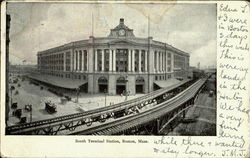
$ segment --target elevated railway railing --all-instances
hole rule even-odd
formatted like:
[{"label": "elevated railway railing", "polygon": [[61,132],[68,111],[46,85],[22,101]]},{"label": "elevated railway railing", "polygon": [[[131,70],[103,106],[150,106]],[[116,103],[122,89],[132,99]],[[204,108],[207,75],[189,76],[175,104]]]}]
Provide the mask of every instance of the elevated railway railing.
[{"label": "elevated railway railing", "polygon": [[[166,101],[159,104],[153,108],[149,110],[144,111],[134,115],[130,115],[126,117],[123,117],[114,121],[81,131],[72,133],[72,134],[77,135],[103,135],[126,134],[136,134],[130,132],[138,130],[143,127],[145,130],[145,126],[149,125],[156,124],[155,128],[156,130],[155,134],[160,134],[165,127],[178,115],[182,114],[185,115],[185,111],[192,105],[197,96],[200,92],[206,80],[204,79],[198,81],[187,89],[180,93],[174,97]],[[163,117],[167,120],[163,123],[159,123],[162,121]]]},{"label": "elevated railway railing", "polygon": [[110,106],[97,109],[85,112],[68,115],[63,116],[50,119],[42,120],[29,123],[21,124],[7,127],[6,130],[6,134],[58,134],[58,131],[66,130],[70,131],[74,131],[76,127],[86,124],[89,125],[86,121],[87,119],[92,118],[99,118],[108,114],[121,111],[135,106],[141,103],[144,103],[148,101],[158,97],[173,90],[178,89],[178,87],[182,86],[186,87],[194,81],[189,80],[187,81],[183,81],[176,85],[170,87],[157,90],[141,97],[126,101],[126,102],[121,103]]}]

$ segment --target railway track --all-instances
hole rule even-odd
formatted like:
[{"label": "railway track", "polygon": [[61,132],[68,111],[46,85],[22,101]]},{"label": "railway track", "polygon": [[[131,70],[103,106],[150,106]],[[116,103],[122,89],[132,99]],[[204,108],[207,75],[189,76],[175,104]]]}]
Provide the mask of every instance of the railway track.
[{"label": "railway track", "polygon": [[83,131],[72,133],[74,135],[91,135],[89,134],[96,135],[111,135],[119,133],[123,131],[129,130],[134,128],[135,127],[139,127],[144,124],[148,122],[152,121],[169,112],[181,105],[195,96],[198,92],[202,86],[204,84],[205,80],[199,80],[194,84],[190,87],[182,92],[176,96],[160,104],[149,110],[142,112],[138,114],[126,116],[114,121],[107,123],[91,128],[87,129]]},{"label": "railway track", "polygon": [[6,133],[9,134],[17,134],[21,132],[22,130],[27,131],[35,129],[43,128],[49,126],[57,125],[61,123],[62,122],[69,122],[73,120],[77,121],[77,120],[91,116],[97,116],[108,113],[109,112],[118,111],[122,109],[128,108],[140,103],[144,102],[150,99],[152,99],[176,88],[185,84],[192,81],[188,80],[185,80],[187,81],[183,81],[176,85],[174,85],[170,87],[157,90],[150,93],[141,97],[130,100],[110,106],[97,109],[88,111],[86,112],[72,114],[54,118],[31,122],[32,123],[28,123],[16,125],[6,127]]}]

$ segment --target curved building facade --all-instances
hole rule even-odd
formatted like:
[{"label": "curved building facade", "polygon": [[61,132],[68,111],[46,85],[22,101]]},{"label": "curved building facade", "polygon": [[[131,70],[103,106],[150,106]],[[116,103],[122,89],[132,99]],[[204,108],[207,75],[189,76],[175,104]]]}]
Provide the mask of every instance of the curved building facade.
[{"label": "curved building facade", "polygon": [[147,93],[153,91],[157,86],[162,87],[158,83],[159,81],[166,82],[172,78],[179,78],[184,79],[188,77],[189,61],[189,54],[162,42],[156,41],[151,37],[145,38],[141,38],[135,37],[133,30],[127,27],[124,23],[124,19],[120,19],[119,25],[112,29],[107,37],[96,37],[90,36],[89,39],[73,42],[54,48],[39,52],[37,53],[38,62],[37,66],[40,74],[51,77],[53,81],[47,81],[50,82],[59,83],[61,79],[66,82],[60,82],[59,87],[72,89],[77,88],[90,93],[99,93],[106,92],[109,94],[118,94],[126,92],[130,94],[141,93]]}]

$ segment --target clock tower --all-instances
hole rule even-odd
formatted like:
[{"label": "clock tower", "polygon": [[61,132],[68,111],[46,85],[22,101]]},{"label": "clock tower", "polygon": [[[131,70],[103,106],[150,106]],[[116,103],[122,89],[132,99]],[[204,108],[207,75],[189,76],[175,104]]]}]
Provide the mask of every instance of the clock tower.
[{"label": "clock tower", "polygon": [[111,31],[108,37],[122,38],[126,37],[131,38],[135,37],[133,33],[133,30],[127,27],[124,23],[124,19],[122,18],[121,17],[119,25],[117,26],[113,29],[111,29]]}]

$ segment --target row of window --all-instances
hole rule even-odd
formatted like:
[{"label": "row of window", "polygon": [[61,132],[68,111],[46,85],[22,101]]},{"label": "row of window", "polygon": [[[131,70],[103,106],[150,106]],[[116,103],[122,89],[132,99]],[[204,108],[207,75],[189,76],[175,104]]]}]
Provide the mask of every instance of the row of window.
[{"label": "row of window", "polygon": [[43,74],[49,75],[62,78],[66,78],[77,79],[82,80],[80,79],[85,80],[87,79],[87,75],[77,74],[63,74],[55,72],[43,72]]},{"label": "row of window", "polygon": [[155,78],[156,82],[158,79],[159,81],[162,80],[166,80],[171,78],[171,75],[170,74],[166,74],[164,75],[156,75]]},{"label": "row of window", "polygon": [[179,68],[185,69],[186,66],[185,57],[178,55],[174,55],[174,67]]},{"label": "row of window", "polygon": [[64,54],[62,53],[58,54],[53,54],[46,56],[38,56],[38,67],[39,69],[54,70],[63,70],[64,68]]}]

